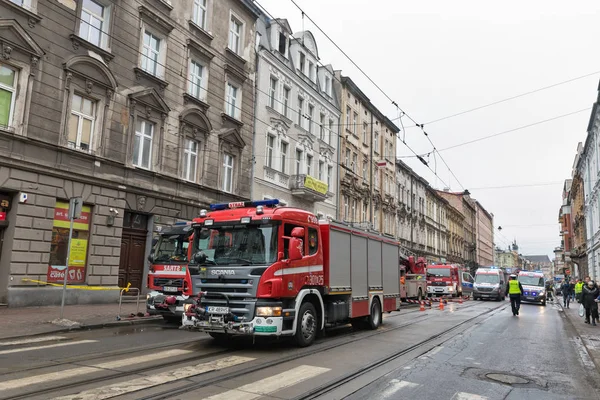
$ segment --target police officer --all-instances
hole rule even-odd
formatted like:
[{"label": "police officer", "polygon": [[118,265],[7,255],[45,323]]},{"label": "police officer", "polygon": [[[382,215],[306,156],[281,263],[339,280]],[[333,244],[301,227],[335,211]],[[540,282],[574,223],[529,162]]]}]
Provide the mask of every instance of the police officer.
[{"label": "police officer", "polygon": [[517,275],[511,274],[508,284],[508,289],[511,305],[513,316],[519,315],[519,312],[521,300],[521,296],[524,292],[523,287],[517,279]]}]

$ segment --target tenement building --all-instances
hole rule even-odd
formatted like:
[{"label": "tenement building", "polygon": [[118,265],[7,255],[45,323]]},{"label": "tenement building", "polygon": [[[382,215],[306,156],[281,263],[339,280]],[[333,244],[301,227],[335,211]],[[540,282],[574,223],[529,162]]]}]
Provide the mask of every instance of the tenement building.
[{"label": "tenement building", "polygon": [[[75,220],[69,267],[68,282],[91,286],[144,286],[153,233],[177,220],[190,220],[209,203],[247,199],[250,195],[254,94],[255,48],[254,26],[259,13],[249,0],[192,0],[188,1],[142,0],[122,1],[100,0],[23,1],[0,0],[0,195],[2,220],[0,224],[0,302],[12,305],[50,304],[60,302],[60,289],[37,286],[36,281],[62,281],[67,255],[69,224],[66,211],[69,198],[82,197],[84,205],[80,219]],[[119,290],[88,291],[69,291],[68,302],[113,301]]]},{"label": "tenement building", "polygon": [[427,241],[425,217],[424,218],[426,193],[429,189],[429,185],[427,181],[420,176],[400,159],[396,159],[396,200],[397,204],[396,223],[396,237],[402,245],[405,256],[411,256],[424,257],[427,250]]},{"label": "tenement building", "polygon": [[334,71],[330,65],[321,65],[317,43],[309,31],[293,34],[286,19],[270,19],[262,14],[257,23],[257,32],[259,40],[257,61],[258,65],[254,154],[255,175],[252,198],[277,198],[284,204],[312,211],[321,218],[336,219],[337,196],[338,132],[340,113],[337,97],[333,88]]}]

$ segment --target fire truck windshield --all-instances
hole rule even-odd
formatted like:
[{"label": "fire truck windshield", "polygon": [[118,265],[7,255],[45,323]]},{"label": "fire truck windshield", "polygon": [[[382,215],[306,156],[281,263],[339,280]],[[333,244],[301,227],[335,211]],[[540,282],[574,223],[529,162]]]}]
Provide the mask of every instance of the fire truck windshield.
[{"label": "fire truck windshield", "polygon": [[244,265],[271,264],[277,260],[277,225],[259,223],[255,224],[217,225],[199,229],[194,249],[200,250],[207,255],[207,264],[224,265]]},{"label": "fire truck windshield", "polygon": [[450,269],[448,268],[433,268],[429,267],[427,271],[427,276],[430,277],[449,277],[451,276]]},{"label": "fire truck windshield", "polygon": [[154,254],[154,263],[187,263],[188,259],[187,255],[188,241],[186,235],[161,235],[158,242],[155,247]]}]

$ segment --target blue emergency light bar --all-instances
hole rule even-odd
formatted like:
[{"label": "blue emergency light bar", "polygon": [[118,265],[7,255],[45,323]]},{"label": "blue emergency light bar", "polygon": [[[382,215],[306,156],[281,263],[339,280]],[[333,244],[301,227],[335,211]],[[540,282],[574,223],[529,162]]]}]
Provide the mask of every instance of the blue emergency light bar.
[{"label": "blue emergency light bar", "polygon": [[230,209],[249,207],[253,207],[264,206],[271,207],[275,206],[280,203],[278,199],[269,199],[271,200],[251,201],[245,201],[226,203],[211,204],[210,207],[211,211],[225,210]]}]

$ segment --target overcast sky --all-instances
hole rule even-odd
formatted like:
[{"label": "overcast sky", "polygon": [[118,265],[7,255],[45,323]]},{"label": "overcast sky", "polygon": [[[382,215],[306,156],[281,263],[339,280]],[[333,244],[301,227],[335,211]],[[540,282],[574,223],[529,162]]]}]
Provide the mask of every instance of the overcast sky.
[{"label": "overcast sky", "polygon": [[[600,67],[600,3],[596,0],[561,1],[547,0],[508,1],[454,0],[419,1],[389,0],[295,0],[298,5],[408,114],[421,124],[533,90],[592,73],[591,76],[504,103],[424,126],[438,150],[472,140],[591,107],[596,99]],[[495,229],[495,243],[504,249],[515,237],[523,254],[546,254],[553,258],[553,249],[560,244],[558,217],[564,179],[570,178],[577,143],[585,140],[590,109],[568,116],[440,153],[461,183],[454,179],[438,157],[437,173],[455,192],[467,188],[495,218],[494,224],[503,228],[500,234]],[[256,0],[274,17],[287,18],[295,32],[308,29],[315,35],[322,64],[331,64],[355,81],[379,109],[391,119],[399,117],[397,110],[315,27],[289,0]],[[408,128],[415,125],[404,118],[407,144],[420,154],[427,153],[433,149],[419,128]],[[415,158],[402,158],[433,186],[441,189],[445,185]],[[398,145],[398,156],[413,155],[403,144]],[[494,189],[490,187],[524,185],[545,184],[538,186]],[[435,169],[434,157],[429,156],[430,166]]]}]

